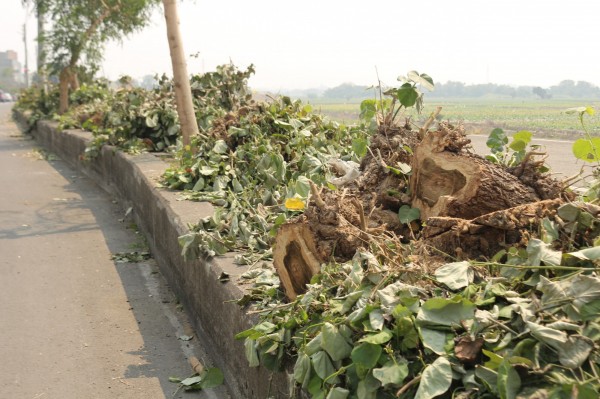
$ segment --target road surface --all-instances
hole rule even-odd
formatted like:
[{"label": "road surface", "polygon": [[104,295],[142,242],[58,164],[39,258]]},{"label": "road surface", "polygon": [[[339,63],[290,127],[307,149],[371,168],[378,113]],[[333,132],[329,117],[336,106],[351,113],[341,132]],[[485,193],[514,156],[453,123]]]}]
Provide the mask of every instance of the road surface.
[{"label": "road surface", "polygon": [[[547,152],[548,156],[547,162],[556,178],[560,180],[567,177],[573,176],[579,173],[582,167],[584,167],[584,175],[588,175],[592,172],[593,165],[576,159],[571,150],[573,143],[569,141],[545,139],[534,139],[531,144],[537,144],[542,146],[542,150]],[[469,138],[471,139],[474,150],[481,155],[485,155],[490,153],[489,149],[486,145],[487,136],[479,135],[470,135]]]},{"label": "road surface", "polygon": [[168,381],[169,376],[189,377],[192,373],[186,358],[193,354],[209,363],[196,337],[190,341],[180,340],[193,333],[175,299],[165,286],[152,260],[139,263],[118,263],[111,259],[113,254],[127,253],[144,248],[144,241],[126,218],[122,208],[91,181],[51,154],[44,154],[29,137],[21,135],[10,118],[10,104],[3,103],[0,109],[0,398],[28,399],[132,398],[225,398],[227,394],[224,387],[196,394],[175,393],[177,385]]}]

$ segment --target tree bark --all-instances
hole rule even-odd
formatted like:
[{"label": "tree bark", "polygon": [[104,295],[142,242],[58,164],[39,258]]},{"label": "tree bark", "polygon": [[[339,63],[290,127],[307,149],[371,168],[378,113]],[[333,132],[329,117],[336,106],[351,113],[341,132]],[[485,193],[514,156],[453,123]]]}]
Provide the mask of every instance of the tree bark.
[{"label": "tree bark", "polygon": [[412,166],[413,174],[411,180],[412,206],[420,209],[422,222],[431,217],[445,216],[470,219],[499,210],[539,201],[539,197],[534,189],[526,185],[500,165],[494,164],[480,157],[462,150],[469,142],[459,130],[453,130],[451,126],[442,124],[437,131],[429,132],[415,149]]},{"label": "tree bark", "polygon": [[174,84],[177,108],[181,127],[183,144],[187,147],[190,143],[190,137],[200,134],[199,133],[197,122],[193,106],[191,89],[185,59],[183,45],[179,28],[179,20],[177,10],[176,0],[163,0],[164,12],[167,28],[167,32],[174,79]]},{"label": "tree bark", "polygon": [[320,267],[321,261],[318,256],[313,233],[307,224],[303,223],[293,223],[280,226],[276,239],[273,255],[273,262],[278,274],[285,293],[288,299],[293,300],[299,295],[306,291],[306,284],[310,282],[312,276],[320,271]]}]

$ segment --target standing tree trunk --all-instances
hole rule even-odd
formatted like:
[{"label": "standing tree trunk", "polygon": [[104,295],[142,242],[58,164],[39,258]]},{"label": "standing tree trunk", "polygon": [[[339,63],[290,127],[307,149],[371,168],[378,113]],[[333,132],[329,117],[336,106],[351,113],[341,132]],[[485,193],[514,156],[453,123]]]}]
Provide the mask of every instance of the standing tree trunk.
[{"label": "standing tree trunk", "polygon": [[181,38],[179,27],[179,20],[177,10],[176,0],[163,0],[164,11],[166,22],[168,39],[174,79],[174,84],[177,108],[181,126],[182,136],[184,146],[190,145],[190,137],[199,134],[197,122],[193,106],[191,91],[184,54],[183,44]]}]

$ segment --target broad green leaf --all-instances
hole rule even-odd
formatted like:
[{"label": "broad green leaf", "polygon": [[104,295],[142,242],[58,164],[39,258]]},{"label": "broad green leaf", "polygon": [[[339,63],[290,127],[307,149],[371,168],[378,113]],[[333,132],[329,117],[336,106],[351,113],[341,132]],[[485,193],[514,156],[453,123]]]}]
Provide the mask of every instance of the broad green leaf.
[{"label": "broad green leaf", "polygon": [[[324,380],[335,372],[335,369],[332,363],[330,358],[325,351],[320,351],[311,356],[312,364],[316,374],[322,379]],[[329,383],[333,383],[333,381],[328,381]]]},{"label": "broad green leaf", "polygon": [[229,147],[227,145],[224,140],[217,140],[214,145],[212,151],[218,154],[225,154],[229,151]]},{"label": "broad green leaf", "polygon": [[424,346],[433,352],[441,356],[447,353],[445,348],[447,344],[448,336],[447,332],[425,328],[420,328],[419,330],[422,341]]},{"label": "broad green leaf", "polygon": [[389,341],[393,336],[392,332],[388,329],[384,329],[384,330],[378,333],[366,335],[359,340],[359,342],[364,342],[379,345],[383,344]]},{"label": "broad green leaf", "polygon": [[249,363],[249,367],[257,367],[261,364],[260,363],[257,350],[256,349],[256,345],[255,343],[256,341],[252,339],[246,338],[245,343],[244,341],[245,353],[246,357]]},{"label": "broad green leaf", "polygon": [[382,347],[380,345],[363,342],[357,346],[352,350],[351,357],[352,361],[357,364],[367,369],[371,369],[376,365],[378,360],[381,355],[382,351]]},{"label": "broad green leaf", "polygon": [[521,380],[518,373],[510,363],[505,359],[500,365],[497,372],[497,385],[498,391],[501,399],[515,399],[520,390],[521,386]]},{"label": "broad green leaf", "polygon": [[408,224],[413,221],[418,220],[420,217],[420,210],[417,208],[413,208],[407,205],[402,205],[398,211],[398,215],[400,222],[404,224]]},{"label": "broad green leaf", "polygon": [[473,319],[474,315],[475,307],[473,303],[458,295],[450,299],[442,298],[432,298],[426,301],[422,306],[417,315],[417,323],[421,326],[445,326],[447,327],[460,325],[461,321]]},{"label": "broad green leaf", "polygon": [[351,391],[341,387],[333,387],[329,392],[326,398],[327,399],[346,399]]},{"label": "broad green leaf", "polygon": [[586,162],[598,162],[600,159],[600,137],[593,137],[590,139],[580,138],[574,142],[572,149],[573,153],[575,157]]},{"label": "broad green leaf", "polygon": [[418,91],[414,88],[412,84],[406,83],[399,88],[395,90],[396,99],[397,98],[401,105],[407,108],[411,107],[415,105],[419,96]]},{"label": "broad green leaf", "polygon": [[522,141],[528,144],[531,142],[532,138],[532,132],[523,130],[518,132],[513,135],[513,140],[516,141]]},{"label": "broad green leaf", "polygon": [[311,360],[309,356],[304,353],[300,353],[296,361],[294,368],[294,377],[295,381],[299,383],[305,389],[310,381],[311,375]]},{"label": "broad green leaf", "polygon": [[508,137],[503,130],[499,128],[494,128],[488,137],[486,144],[493,152],[499,152],[503,151],[503,147],[507,144],[509,140]]},{"label": "broad green leaf", "polygon": [[357,157],[361,159],[365,156],[367,152],[368,142],[366,139],[362,138],[357,138],[352,140],[352,148],[353,152],[357,155]]},{"label": "broad green leaf", "polygon": [[437,280],[453,290],[458,290],[467,286],[473,281],[474,276],[474,272],[469,262],[465,261],[460,262],[455,262],[446,264],[438,268],[434,273]]},{"label": "broad green leaf", "polygon": [[208,389],[213,388],[219,386],[223,384],[224,378],[222,371],[218,368],[208,368],[202,375],[202,380],[199,386],[203,389]]},{"label": "broad green leaf", "polygon": [[374,330],[376,330],[380,331],[383,329],[384,325],[384,318],[381,309],[375,309],[369,313],[369,318],[371,326]]},{"label": "broad green leaf", "polygon": [[596,260],[600,259],[600,246],[597,246],[593,247],[587,248],[574,252],[566,253],[565,256],[572,256],[582,260]]},{"label": "broad green leaf", "polygon": [[372,372],[369,372],[365,377],[359,381],[357,389],[357,397],[360,399],[376,399],[377,395],[377,391],[381,385],[380,381],[373,377]]},{"label": "broad green leaf", "polygon": [[380,368],[373,369],[373,376],[380,381],[383,386],[392,385],[401,385],[404,381],[408,374],[408,368],[406,363],[395,364],[392,360]]},{"label": "broad green leaf", "polygon": [[304,348],[304,352],[308,355],[310,356],[317,352],[317,351],[321,349],[322,337],[322,333],[318,333],[312,340],[308,342]]},{"label": "broad green leaf", "polygon": [[527,146],[527,142],[526,142],[522,140],[513,140],[510,144],[509,146],[513,151],[520,152],[525,150]]},{"label": "broad green leaf", "polygon": [[310,180],[305,176],[299,176],[296,181],[294,188],[296,192],[299,196],[303,198],[307,198],[309,196],[310,190]]},{"label": "broad green leaf", "polygon": [[[376,100],[371,99],[367,99],[367,100],[362,101],[360,105],[360,118],[366,121],[368,121],[372,119],[375,115],[377,111],[377,105]],[[365,147],[365,155],[366,153],[366,145]]]},{"label": "broad green leaf", "polygon": [[329,355],[333,361],[341,360],[351,355],[352,347],[339,332],[337,327],[330,323],[324,323],[321,329],[322,339],[321,346]]},{"label": "broad green leaf", "polygon": [[434,362],[426,367],[423,371],[419,386],[414,399],[431,399],[446,392],[450,388],[452,381],[452,370],[451,365],[447,358],[443,357],[438,357]]}]

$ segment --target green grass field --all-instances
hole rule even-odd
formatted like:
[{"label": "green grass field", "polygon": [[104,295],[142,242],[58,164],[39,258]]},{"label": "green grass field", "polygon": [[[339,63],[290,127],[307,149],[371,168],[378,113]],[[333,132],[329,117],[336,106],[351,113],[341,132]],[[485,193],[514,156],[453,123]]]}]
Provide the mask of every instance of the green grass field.
[{"label": "green grass field", "polygon": [[[463,122],[467,128],[467,132],[473,134],[488,134],[494,127],[500,127],[508,131],[529,130],[537,136],[571,138],[577,137],[582,131],[578,116],[574,114],[567,114],[565,110],[573,107],[592,106],[599,112],[593,117],[585,115],[584,120],[590,132],[595,135],[600,135],[600,101],[564,100],[517,100],[495,99],[465,99],[447,100],[429,99],[425,96],[425,107],[422,115],[415,117],[414,113],[409,114],[416,120],[425,119],[438,106],[442,106],[441,119],[453,122]],[[349,124],[358,121],[360,102],[322,102],[311,100],[312,104],[316,110],[321,110],[324,114],[337,121]]]}]

